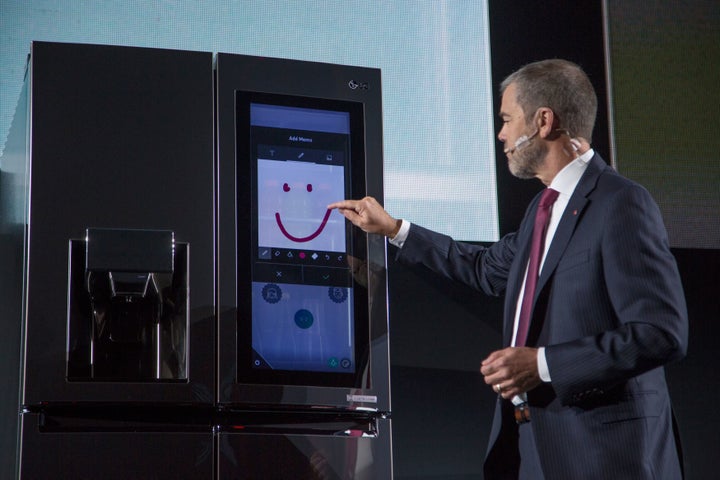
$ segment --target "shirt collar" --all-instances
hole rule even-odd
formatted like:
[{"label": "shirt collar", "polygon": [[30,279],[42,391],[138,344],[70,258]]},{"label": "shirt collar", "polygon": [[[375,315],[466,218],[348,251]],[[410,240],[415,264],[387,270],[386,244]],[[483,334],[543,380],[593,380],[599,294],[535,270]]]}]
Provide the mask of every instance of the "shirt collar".
[{"label": "shirt collar", "polygon": [[562,195],[570,196],[573,192],[582,175],[585,171],[589,161],[594,155],[594,149],[590,149],[565,166],[554,178],[549,187],[557,191]]}]

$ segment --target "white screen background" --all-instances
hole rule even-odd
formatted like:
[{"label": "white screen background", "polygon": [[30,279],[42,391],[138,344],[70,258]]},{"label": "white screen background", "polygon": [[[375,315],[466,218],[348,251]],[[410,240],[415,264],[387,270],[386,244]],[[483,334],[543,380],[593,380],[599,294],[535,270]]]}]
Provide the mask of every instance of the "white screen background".
[{"label": "white screen background", "polygon": [[382,69],[383,99],[385,205],[391,214],[451,235],[459,240],[494,241],[499,236],[496,196],[494,139],[487,0],[460,1],[446,0],[379,1],[350,2],[327,0],[170,1],[112,0],[0,0],[0,148],[4,147],[23,80],[26,59],[32,40],[123,45],[258,55],[371,67]]},{"label": "white screen background", "polygon": [[[344,166],[319,165],[314,163],[279,161],[258,159],[258,246],[264,247],[317,250],[321,251],[346,252],[346,234],[344,217],[336,211],[332,211],[324,227],[316,237],[304,242],[297,242],[284,235],[275,219],[278,214],[283,226],[291,236],[298,238],[308,238],[320,229],[329,204],[336,198],[344,194]],[[288,192],[283,189],[284,185],[288,185]],[[310,192],[306,185],[313,185]]]}]

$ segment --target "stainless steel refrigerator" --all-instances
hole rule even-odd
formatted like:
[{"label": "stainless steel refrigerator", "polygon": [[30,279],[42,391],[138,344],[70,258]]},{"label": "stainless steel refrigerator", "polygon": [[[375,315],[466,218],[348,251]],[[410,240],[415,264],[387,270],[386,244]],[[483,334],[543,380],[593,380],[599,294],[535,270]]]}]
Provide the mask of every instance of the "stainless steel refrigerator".
[{"label": "stainless steel refrigerator", "polygon": [[27,75],[2,161],[0,180],[2,260],[9,267],[2,290],[5,362],[3,368],[11,387],[2,397],[2,411],[11,427],[2,438],[5,473],[23,478],[220,478],[225,479],[392,478],[386,259],[385,240],[362,234],[325,206],[334,199],[372,195],[382,199],[382,123],[380,72],[376,69],[237,55],[127,47],[33,42]]}]

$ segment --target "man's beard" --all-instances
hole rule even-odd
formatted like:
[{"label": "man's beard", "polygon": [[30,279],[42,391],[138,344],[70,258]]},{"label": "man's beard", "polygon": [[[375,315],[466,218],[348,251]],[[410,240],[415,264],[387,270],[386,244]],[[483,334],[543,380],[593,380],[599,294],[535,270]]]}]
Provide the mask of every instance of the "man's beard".
[{"label": "man's beard", "polygon": [[511,174],[520,179],[528,179],[535,178],[539,169],[544,163],[548,150],[546,145],[542,142],[536,142],[532,140],[523,148],[518,148],[510,155],[508,164]]}]

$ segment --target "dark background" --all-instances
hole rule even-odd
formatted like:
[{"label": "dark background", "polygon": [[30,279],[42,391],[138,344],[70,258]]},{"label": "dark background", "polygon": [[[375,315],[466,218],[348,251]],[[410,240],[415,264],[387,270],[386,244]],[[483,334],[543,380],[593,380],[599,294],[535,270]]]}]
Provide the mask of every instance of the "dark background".
[{"label": "dark background", "polygon": [[[482,478],[482,466],[496,396],[484,383],[478,369],[481,361],[492,351],[501,347],[502,299],[483,296],[462,286],[441,280],[424,271],[409,269],[394,262],[395,247],[390,247],[389,258],[394,460],[396,480],[465,480]],[[493,79],[496,111],[499,105],[497,87],[504,77],[526,63],[547,58],[563,58],[579,63],[588,74],[598,93],[599,109],[592,145],[609,163],[613,158],[610,135],[603,4],[598,2],[491,0],[489,13]],[[679,266],[688,304],[690,327],[689,354],[684,360],[667,368],[670,390],[682,437],[687,479],[712,478],[714,458],[711,452],[720,451],[720,420],[712,414],[720,380],[720,374],[713,364],[720,351],[714,340],[720,337],[720,250],[691,248],[673,248]],[[509,174],[502,149],[498,147],[497,170],[501,235],[515,231],[530,200],[543,186],[537,181],[518,180]],[[621,167],[634,163],[635,159],[621,157],[618,162]],[[500,125],[496,118],[495,130],[499,132]]]}]

